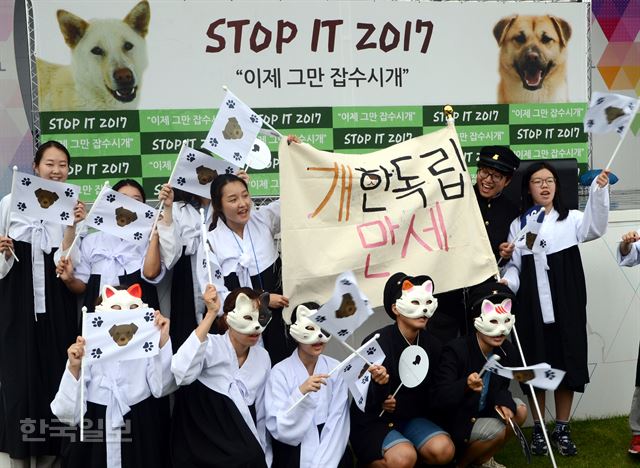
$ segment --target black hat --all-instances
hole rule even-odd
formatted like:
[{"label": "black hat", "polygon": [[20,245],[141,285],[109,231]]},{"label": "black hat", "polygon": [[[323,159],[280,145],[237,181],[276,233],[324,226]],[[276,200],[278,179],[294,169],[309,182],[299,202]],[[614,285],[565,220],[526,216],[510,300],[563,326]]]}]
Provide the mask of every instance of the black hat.
[{"label": "black hat", "polygon": [[481,149],[477,165],[493,168],[509,176],[513,174],[518,168],[520,164],[520,160],[512,150],[504,146],[486,146]]},{"label": "black hat", "polygon": [[473,288],[469,292],[469,304],[472,310],[475,311],[485,299],[497,304],[508,298],[513,300],[516,297],[509,287],[502,283],[495,282],[481,284]]},{"label": "black hat", "polygon": [[433,281],[428,275],[421,275],[413,277],[400,272],[398,272],[391,276],[387,281],[384,288],[383,297],[383,302],[386,313],[394,320],[396,320],[396,316],[392,310],[392,306],[402,295],[402,284],[406,279],[415,285],[419,285],[429,280]]}]

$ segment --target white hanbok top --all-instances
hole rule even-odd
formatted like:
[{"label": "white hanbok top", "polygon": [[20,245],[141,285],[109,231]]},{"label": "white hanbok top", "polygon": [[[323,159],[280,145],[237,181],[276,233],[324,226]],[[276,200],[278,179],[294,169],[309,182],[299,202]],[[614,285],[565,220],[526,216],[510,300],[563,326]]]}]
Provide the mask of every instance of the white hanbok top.
[{"label": "white hanbok top", "polygon": [[62,422],[74,426],[80,423],[81,403],[83,415],[86,411],[86,401],[106,406],[105,436],[107,451],[107,468],[118,468],[122,467],[121,450],[121,428],[124,424],[124,416],[130,411],[130,407],[152,396],[158,398],[173,392],[177,387],[171,371],[172,346],[169,339],[154,357],[134,360],[98,363],[85,367],[84,373],[85,389],[85,402],[80,401],[81,382],[74,377],[68,369],[68,362],[61,380],[59,389],[50,406],[52,411]]},{"label": "white hanbok top", "polygon": [[640,264],[640,241],[635,241],[631,246],[631,251],[626,256],[622,256],[618,247],[617,251],[617,255],[618,263],[621,266],[626,266],[631,267]]},{"label": "white hanbok top", "polygon": [[[519,275],[521,270],[522,256],[534,255],[538,294],[544,323],[554,323],[555,319],[550,286],[547,271],[549,269],[546,256],[561,251],[583,242],[591,241],[600,237],[606,232],[609,212],[609,191],[607,187],[600,189],[594,180],[590,187],[590,192],[584,213],[577,210],[570,210],[567,217],[563,221],[558,221],[559,214],[555,209],[545,215],[544,219],[536,238],[536,245],[533,251],[516,247],[502,277],[507,280],[509,288],[516,294],[520,285]],[[514,237],[520,230],[520,218],[518,217],[511,223],[508,241],[514,243]]]},{"label": "white hanbok top", "polygon": [[[62,256],[68,253],[61,250],[65,226],[60,224],[38,220],[14,212],[10,213],[11,193],[0,200],[0,234],[6,233],[9,237],[16,241],[23,241],[31,244],[31,259],[18,259],[22,262],[31,261],[33,276],[33,286],[34,308],[36,314],[46,312],[45,299],[44,254],[50,254],[53,248],[59,248],[54,255],[54,262],[58,262]],[[4,255],[0,255],[0,279],[4,278],[12,268],[15,260],[12,255],[7,259]],[[70,257],[75,265],[80,258],[78,241],[74,247]],[[10,218],[10,222],[7,230],[7,222]]]},{"label": "white hanbok top", "polygon": [[[172,208],[172,222],[166,230],[159,231],[160,246],[167,245],[167,250],[173,249],[172,244],[178,244],[178,254],[172,263],[166,266],[169,270],[174,267],[182,254],[182,250],[184,246],[184,255],[190,258],[193,292],[196,315],[196,322],[200,323],[203,317],[197,312],[206,309],[202,297],[208,278],[206,266],[198,256],[198,251],[201,247],[202,241],[202,234],[200,213],[193,205],[182,202],[174,202]],[[212,275],[212,281],[223,302],[228,292],[221,275]],[[205,221],[207,229],[211,221],[212,210],[210,206],[205,212]],[[218,268],[214,267],[212,273]],[[212,261],[212,267],[216,262]]]},{"label": "white hanbok top", "polygon": [[[300,444],[300,468],[310,468],[337,467],[346,449],[350,430],[349,405],[347,386],[339,373],[332,375],[318,392],[313,392],[287,414],[287,412],[303,395],[298,388],[309,376],[308,372],[295,349],[291,356],[274,366],[269,377],[266,392],[267,428],[273,437],[281,442],[295,447]],[[327,374],[340,363],[336,360],[324,355],[320,355],[312,374]],[[325,424],[320,435],[318,430],[320,424]]]},{"label": "white hanbok top", "polygon": [[92,274],[101,275],[100,292],[105,285],[111,285],[115,286],[120,284],[119,277],[139,270],[143,279],[152,284],[158,284],[165,275],[166,269],[165,264],[161,260],[161,272],[155,279],[144,278],[143,269],[144,260],[147,250],[147,245],[134,244],[115,236],[101,231],[97,231],[86,236],[83,240],[81,247],[81,257],[79,262],[75,264],[74,273],[75,277],[86,284]]},{"label": "white hanbok top", "polygon": [[[265,388],[271,365],[269,355],[263,347],[252,346],[243,365],[239,367],[237,355],[230,340],[228,332],[223,335],[208,335],[205,341],[201,343],[194,331],[173,356],[171,369],[178,385],[188,385],[197,380],[213,391],[227,396],[234,402],[245,422],[260,444],[267,458],[267,465],[270,466],[271,458],[271,448],[266,434],[265,417]],[[249,408],[255,404],[256,420],[255,424]]]},{"label": "white hanbok top", "polygon": [[[247,287],[252,288],[251,277],[263,272],[275,262],[279,255],[275,239],[276,234],[280,232],[280,201],[276,200],[268,205],[252,210],[249,220],[245,226],[242,239],[234,232],[219,218],[215,229],[207,232],[207,240],[213,252],[209,252],[212,265],[212,273],[215,278],[220,279],[236,272],[241,287]],[[208,281],[206,268],[198,268],[198,277],[202,289]],[[205,258],[205,254],[200,244],[198,251],[198,261],[201,265]]]}]

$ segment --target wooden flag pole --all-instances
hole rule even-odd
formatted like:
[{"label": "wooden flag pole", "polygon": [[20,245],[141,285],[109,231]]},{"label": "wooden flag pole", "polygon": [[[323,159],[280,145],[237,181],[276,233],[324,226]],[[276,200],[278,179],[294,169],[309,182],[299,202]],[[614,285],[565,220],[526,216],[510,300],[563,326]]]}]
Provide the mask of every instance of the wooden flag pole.
[{"label": "wooden flag pole", "polygon": [[[553,467],[557,468],[557,465],[555,459],[546,427],[544,422],[544,418],[539,406],[533,385],[530,383],[528,383],[529,390],[530,390],[536,411],[539,417],[540,424],[543,432],[544,438],[548,448],[548,453],[550,457]],[[516,342],[522,362],[523,366],[527,366],[524,354],[521,346],[519,337],[514,323],[512,330],[516,339]]]},{"label": "wooden flag pole", "polygon": [[[14,165],[12,169],[13,171],[12,178],[11,193],[9,207],[7,213],[7,217],[5,221],[4,237],[7,237],[10,225],[11,219],[11,208],[13,200],[13,193],[15,182],[16,175],[18,167]],[[20,262],[16,255],[13,249],[9,247],[10,252],[15,261]]]},{"label": "wooden flag pole", "polygon": [[[85,370],[84,359],[84,355],[81,360],[80,379],[80,415],[79,419],[80,425],[80,442],[84,442],[84,410],[85,388],[85,379],[84,374]],[[86,319],[87,307],[83,305],[82,309],[81,322],[81,336],[85,336],[84,329]]]},{"label": "wooden flag pole", "polygon": [[199,213],[200,211],[201,227],[202,247],[205,254],[209,284],[213,284],[210,259],[209,250],[207,246],[207,238],[206,240],[207,235],[205,215],[204,209],[200,207]]}]

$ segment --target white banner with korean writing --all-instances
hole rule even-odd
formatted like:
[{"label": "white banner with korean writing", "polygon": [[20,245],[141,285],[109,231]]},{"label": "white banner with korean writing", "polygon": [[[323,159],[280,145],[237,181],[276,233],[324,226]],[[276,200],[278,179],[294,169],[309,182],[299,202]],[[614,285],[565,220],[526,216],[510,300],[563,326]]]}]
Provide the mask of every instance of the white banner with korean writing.
[{"label": "white banner with korean writing", "polygon": [[436,293],[477,284],[497,273],[497,268],[484,227],[455,129],[447,127],[433,133],[409,140],[386,149],[363,155],[332,153],[317,150],[306,144],[281,144],[279,150],[281,167],[283,287],[285,293],[294,304],[331,296],[336,276],[346,270],[353,271],[360,287],[374,307],[382,305],[382,291],[388,277],[398,271],[411,275],[427,274],[433,278]]}]

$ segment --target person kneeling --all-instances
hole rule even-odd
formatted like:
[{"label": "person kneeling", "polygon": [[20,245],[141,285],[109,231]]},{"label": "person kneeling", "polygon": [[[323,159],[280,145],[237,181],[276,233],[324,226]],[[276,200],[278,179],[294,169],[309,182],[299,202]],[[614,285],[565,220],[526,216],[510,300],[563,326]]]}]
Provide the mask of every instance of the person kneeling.
[{"label": "person kneeling", "polygon": [[511,313],[513,293],[501,283],[488,283],[477,287],[471,294],[471,304],[476,311],[480,306],[480,315],[474,320],[475,334],[453,340],[444,347],[436,377],[435,398],[449,415],[444,426],[456,443],[457,461],[456,466],[461,467],[472,465],[495,468],[504,467],[492,458],[502,447],[513,431],[505,421],[509,419],[520,425],[526,420],[527,407],[521,400],[513,398],[508,388],[510,380],[489,372],[480,373],[485,363],[494,355],[500,358],[500,364],[506,366],[519,366],[520,362],[516,348],[507,339],[516,319]]}]

